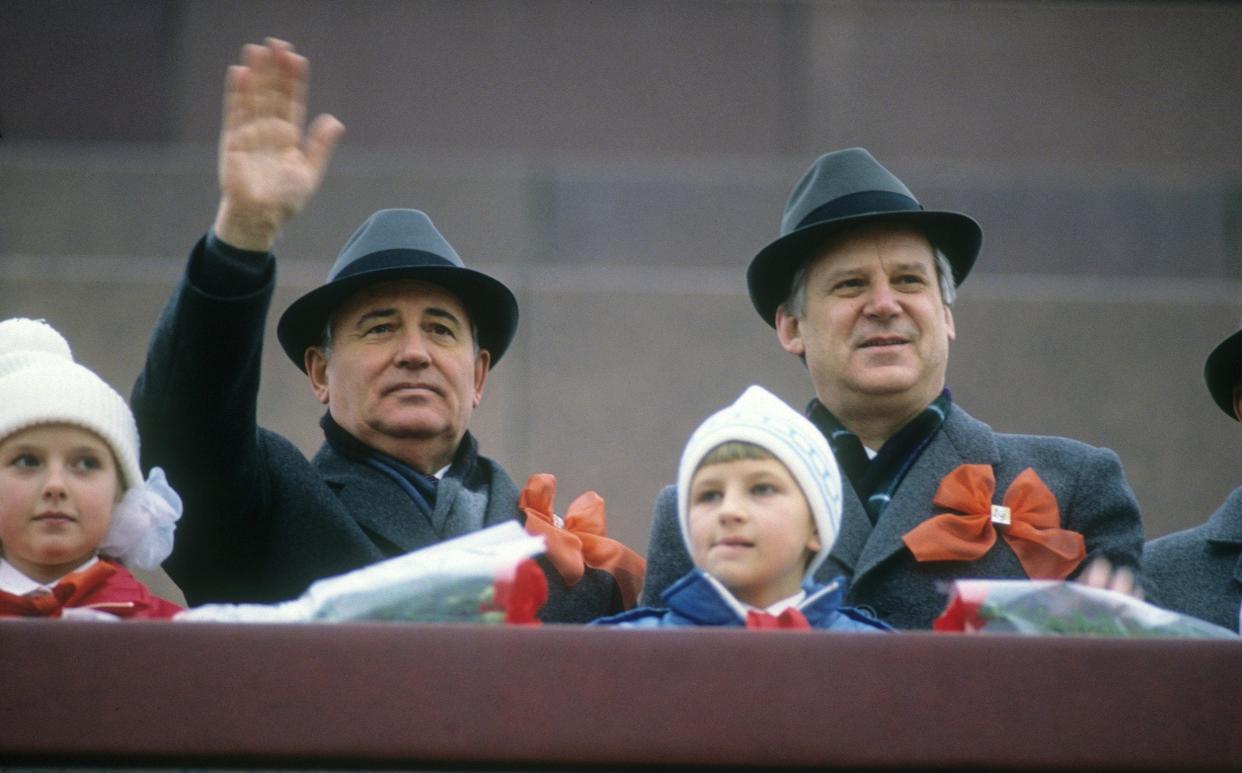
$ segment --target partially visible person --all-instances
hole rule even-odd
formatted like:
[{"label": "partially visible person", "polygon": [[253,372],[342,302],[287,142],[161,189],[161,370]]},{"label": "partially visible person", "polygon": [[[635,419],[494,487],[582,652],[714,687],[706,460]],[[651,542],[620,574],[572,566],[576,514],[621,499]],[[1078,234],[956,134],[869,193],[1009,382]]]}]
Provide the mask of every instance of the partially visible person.
[{"label": "partially visible person", "polygon": [[0,322],[0,617],[32,617],[92,619],[170,618],[182,608],[153,594],[124,567],[155,569],[171,550],[174,525],[180,514],[180,501],[157,469],[145,483],[138,468],[139,441],[134,419],[122,397],[90,370],[74,362],[68,344],[58,332],[42,321],[14,318]]},{"label": "partially visible person", "polygon": [[[1152,540],[1145,545],[1143,553],[1143,574],[1150,600],[1159,605],[1242,633],[1242,487],[1234,490],[1220,507],[1201,525]],[[1242,421],[1242,329],[1226,338],[1215,347],[1205,362],[1204,375],[1208,390],[1217,406],[1233,421]]]},{"label": "partially visible person", "polygon": [[[1117,569],[1136,570],[1143,540],[1138,506],[1115,453],[1066,438],[998,433],[966,412],[945,386],[950,346],[958,332],[951,306],[958,287],[974,266],[982,241],[982,229],[970,216],[925,208],[903,183],[864,149],[852,148],[820,156],[796,184],[786,204],[779,237],[757,253],[746,272],[751,302],[784,350],[804,362],[814,394],[805,413],[829,441],[846,479],[841,531],[817,578],[824,581],[841,574],[849,580],[846,603],[870,607],[878,617],[901,629],[927,629],[945,606],[947,585],[958,578],[1077,579],[1091,561],[1104,557]],[[677,529],[675,497],[670,486],[659,497],[651,533],[644,600],[648,604],[691,566]]]},{"label": "partially visible person", "polygon": [[814,581],[815,571],[823,564],[837,536],[841,514],[841,482],[835,459],[823,436],[805,419],[768,391],[752,385],[732,404],[706,419],[689,438],[680,461],[677,489],[678,521],[684,544],[696,567],[663,592],[661,608],[645,607],[598,621],[602,624],[647,628],[702,626],[868,631],[889,630],[889,626],[842,604],[845,587],[844,577],[821,583]]},{"label": "partially visible person", "polygon": [[[228,70],[219,163],[220,199],[213,226],[192,250],[187,266],[152,334],[145,367],[133,390],[134,411],[144,438],[143,465],[161,465],[186,502],[181,537],[165,568],[192,605],[210,602],[275,602],[295,598],[315,581],[522,516],[518,487],[500,464],[482,454],[469,426],[490,374],[512,342],[519,322],[514,293],[496,278],[469,268],[424,212],[402,208],[379,210],[366,219],[345,243],[324,284],[300,296],[279,318],[276,335],[289,360],[306,375],[312,393],[326,408],[320,422],[325,442],[310,462],[289,440],[258,425],[257,402],[268,307],[275,289],[277,237],[317,191],[344,125],[326,114],[305,125],[309,62],[284,41],[271,39],[243,48],[242,63]],[[546,555],[539,560],[549,579],[549,598],[540,615],[546,622],[582,622],[625,608],[615,575],[592,567],[564,577]]]}]

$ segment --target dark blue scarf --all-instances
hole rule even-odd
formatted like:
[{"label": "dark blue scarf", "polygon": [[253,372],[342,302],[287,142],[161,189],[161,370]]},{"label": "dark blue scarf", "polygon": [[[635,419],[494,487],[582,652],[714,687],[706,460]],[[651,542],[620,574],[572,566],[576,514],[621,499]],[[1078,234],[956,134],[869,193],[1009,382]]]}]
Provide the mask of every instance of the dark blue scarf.
[{"label": "dark blue scarf", "polygon": [[334,421],[329,413],[325,413],[320,421],[326,440],[341,455],[376,469],[390,478],[402,488],[421,512],[429,517],[433,513],[439,480],[435,476],[422,473],[394,458],[369,447],[343,429]]},{"label": "dark blue scarf", "polygon": [[825,407],[815,398],[807,405],[806,414],[829,441],[841,469],[852,485],[873,524],[877,521],[907,472],[943,424],[952,407],[950,391],[946,388],[930,405],[885,442],[874,458],[869,458],[858,437],[851,432]]}]

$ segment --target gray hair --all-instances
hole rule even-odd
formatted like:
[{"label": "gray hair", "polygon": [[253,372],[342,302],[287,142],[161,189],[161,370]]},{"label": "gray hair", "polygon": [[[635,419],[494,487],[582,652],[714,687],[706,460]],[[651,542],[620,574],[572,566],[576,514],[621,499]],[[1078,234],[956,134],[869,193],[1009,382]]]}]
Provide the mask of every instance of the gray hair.
[{"label": "gray hair", "polygon": [[[780,306],[786,313],[797,318],[804,318],[806,310],[806,283],[812,261],[808,259],[803,261],[792,277],[789,295]],[[956,298],[956,286],[951,265],[946,256],[938,247],[933,247],[934,260],[942,301],[947,306],[951,306]]]}]

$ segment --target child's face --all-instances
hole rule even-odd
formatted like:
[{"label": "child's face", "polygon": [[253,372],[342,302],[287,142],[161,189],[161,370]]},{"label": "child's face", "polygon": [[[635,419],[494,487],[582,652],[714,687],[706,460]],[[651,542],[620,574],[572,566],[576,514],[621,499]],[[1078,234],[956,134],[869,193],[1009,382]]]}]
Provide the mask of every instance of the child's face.
[{"label": "child's face", "polygon": [[715,577],[744,603],[764,608],[799,591],[809,556],[820,549],[820,541],[814,527],[809,507],[801,489],[782,463],[774,459],[734,461],[703,466],[696,472],[691,482],[688,521],[693,560],[696,566]]},{"label": "child's face", "polygon": [[91,431],[63,424],[36,426],[13,434],[0,441],[0,543],[6,560],[32,579],[47,583],[77,568],[92,556],[105,535],[120,488],[117,467],[109,446]]}]

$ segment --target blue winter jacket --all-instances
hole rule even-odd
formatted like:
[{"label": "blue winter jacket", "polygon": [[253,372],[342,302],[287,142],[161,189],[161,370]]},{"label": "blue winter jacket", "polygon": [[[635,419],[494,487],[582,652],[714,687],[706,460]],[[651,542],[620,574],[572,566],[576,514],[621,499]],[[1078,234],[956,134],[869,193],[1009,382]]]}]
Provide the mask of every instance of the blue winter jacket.
[{"label": "blue winter jacket", "polygon": [[[745,620],[700,569],[694,569],[669,587],[661,596],[667,608],[642,607],[594,621],[593,625],[617,625],[625,627],[650,628],[701,626],[745,627]],[[854,608],[841,606],[844,590],[844,579],[838,578],[826,584],[820,584],[808,579],[802,586],[807,595],[798,608],[813,629],[869,632],[894,630],[888,624],[871,617]]]}]

